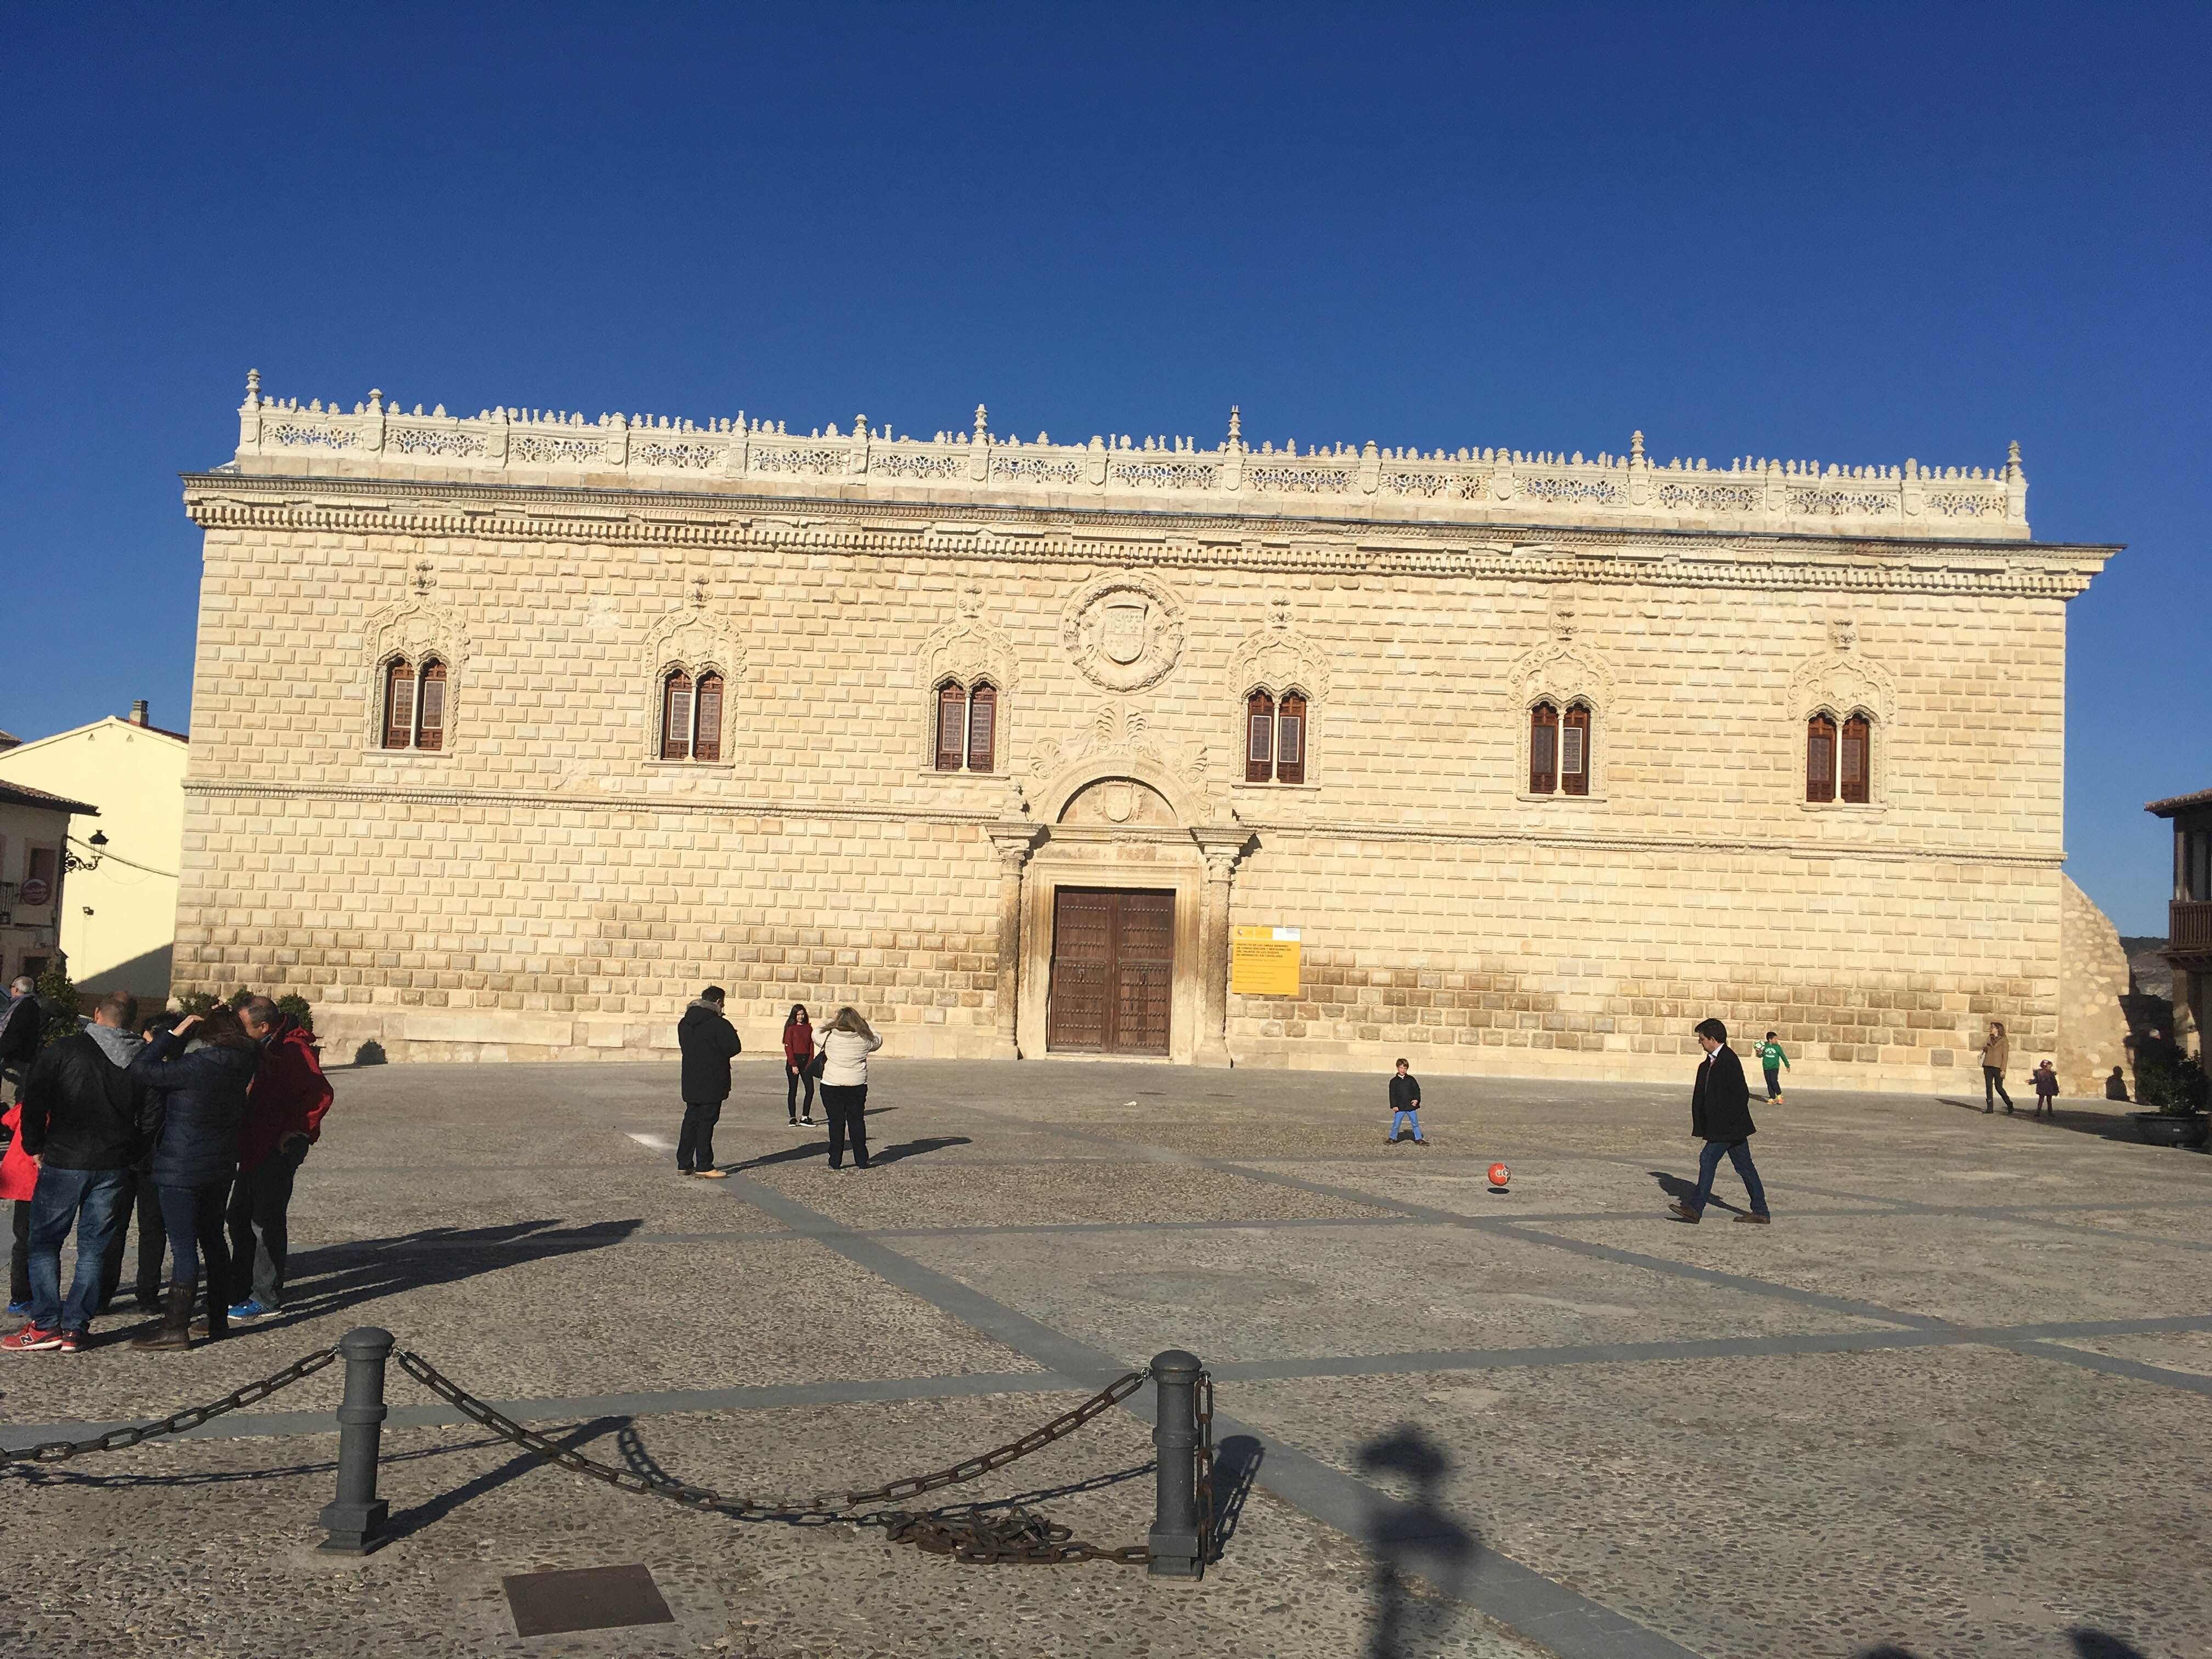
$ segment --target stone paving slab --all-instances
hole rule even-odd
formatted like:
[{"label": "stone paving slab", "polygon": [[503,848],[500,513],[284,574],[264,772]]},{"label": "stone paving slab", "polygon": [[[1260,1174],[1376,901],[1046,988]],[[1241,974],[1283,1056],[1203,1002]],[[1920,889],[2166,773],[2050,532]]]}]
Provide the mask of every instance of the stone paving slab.
[{"label": "stone paving slab", "polygon": [[[313,1558],[313,1511],[328,1497],[330,1441],[191,1443],[113,1455],[98,1476],[44,1476],[0,1510],[0,1545],[18,1593],[0,1599],[0,1641],[45,1659],[154,1654],[266,1657],[284,1651],[351,1659],[401,1652],[437,1659],[556,1654],[665,1659],[905,1659],[927,1655],[1181,1659],[1196,1654],[1358,1653],[1372,1614],[1372,1565],[1362,1549],[1258,1492],[1247,1498],[1233,1552],[1200,1585],[1159,1584],[1138,1568],[1101,1564],[1054,1569],[962,1567],[846,1525],[801,1528],[701,1515],[516,1458],[472,1430],[392,1432],[385,1479],[398,1540],[361,1562]],[[757,1476],[804,1486],[940,1463],[1025,1429],[1076,1398],[1064,1394],[921,1406],[658,1419],[641,1429],[587,1423],[561,1437],[590,1456],[719,1484]],[[516,1638],[498,1589],[504,1574],[630,1561],[649,1565],[678,1624],[531,1641]],[[1142,1424],[1119,1413],[960,1497],[1004,1498],[1144,1469],[1152,1451]],[[1539,1659],[1539,1651],[1457,1604],[1418,1594],[1404,1620],[1419,1651],[1463,1659]],[[1133,1540],[1149,1516],[1149,1481],[1142,1476],[1047,1499],[1054,1515],[1104,1543]],[[191,1548],[149,1548],[141,1529],[153,1504]]]},{"label": "stone paving slab", "polygon": [[[2156,1655],[2201,1653],[2212,1621],[2212,1582],[2201,1569],[2208,1474],[2173,1467],[2175,1436],[2193,1445],[2203,1438],[2203,1401],[2130,1382],[2075,1377],[2063,1367],[1986,1348],[1798,1357],[1345,1382],[1323,1396],[1292,1382],[1242,1384],[1239,1407],[1341,1468],[1359,1468],[1359,1451],[1403,1425],[1443,1448],[1448,1465],[1432,1495],[1475,1536],[1565,1583],[1607,1584],[1613,1606],[1714,1659],[1859,1652],[1887,1641],[1918,1653],[2006,1659],[2070,1652],[2055,1633],[2072,1626],[2106,1631]],[[2114,1553],[2088,1547],[2123,1516],[2125,1547]],[[1382,1474],[1376,1484],[1411,1497],[1411,1482]],[[1899,1412],[1905,1397],[1940,1407]]]},{"label": "stone paving slab", "polygon": [[902,1252],[1002,1302],[1113,1352],[1139,1357],[1164,1340],[1224,1362],[1306,1356],[1682,1339],[1875,1327],[1787,1301],[1743,1298],[1701,1285],[1564,1255],[1535,1242],[1416,1224],[1381,1231],[1352,1228],[1300,1230],[1294,1237],[1263,1231],[1093,1237],[1045,1273],[1029,1240],[904,1240]]},{"label": "stone paving slab", "polygon": [[[1760,1115],[1758,1154],[1781,1218],[1769,1230],[1668,1222],[1654,1170],[1693,1174],[1686,1089],[1425,1079],[1439,1146],[1418,1163],[1381,1147],[1380,1079],[1107,1065],[884,1063],[872,1079],[875,1144],[916,1148],[863,1177],[826,1171],[821,1139],[789,1131],[774,1063],[746,1057],[716,1141],[732,1182],[676,1177],[673,1065],[401,1066],[349,1071],[295,1207],[301,1290],[286,1322],[190,1355],[27,1356],[0,1364],[0,1424],[149,1417],[228,1388],[362,1322],[382,1323],[495,1397],[695,1474],[888,1472],[1004,1437],[1073,1396],[1065,1385],[1180,1340],[1222,1368],[1222,1420],[1261,1438],[1259,1483],[1221,1569],[1196,1591],[1062,1571],[963,1572],[874,1539],[737,1528],[510,1460],[471,1427],[403,1417],[386,1476],[407,1533],[368,1564],[335,1569],[303,1553],[329,1486],[331,1371],[237,1420],[259,1437],[176,1441],[0,1482],[1,1618],[23,1652],[866,1655],[1527,1653],[1528,1632],[1570,1659],[1778,1653],[1854,1659],[1888,1640],[1909,1654],[2077,1659],[2069,1626],[2114,1632],[2153,1656],[2198,1650],[2212,1437],[2212,1160],[2111,1139],[2119,1107],[2035,1126],[1915,1097],[1799,1094]],[[633,1561],[653,1567],[677,1626],[518,1644],[496,1598],[502,1572]],[[1132,1417],[1087,1449],[1046,1453],[1036,1478],[1105,1477],[1148,1449]],[[1047,1509],[1087,1526],[1142,1520],[1141,1480],[1060,1495]],[[1491,1201],[1479,1170],[1494,1154],[1515,1164],[1513,1197]],[[1402,1477],[1425,1445],[1451,1466],[1424,1487]]]},{"label": "stone paving slab", "polygon": [[[1776,1224],[1764,1228],[1735,1227],[1716,1210],[1701,1226],[1620,1223],[1532,1223],[1530,1231],[1754,1278],[1784,1289],[1858,1299],[1915,1316],[1976,1324],[2003,1323],[2026,1306],[2038,1320],[2157,1316],[2184,1308],[2212,1307],[2212,1257],[2131,1243],[2126,1249],[2134,1270],[2118,1276],[2104,1270],[2115,1261],[2112,1245],[2086,1237],[1985,1218],[1892,1214],[1866,1220],[1825,1221],[1817,1229],[1792,1222],[1786,1208],[1778,1206]],[[1724,1194],[1740,1206],[1741,1191]]]}]

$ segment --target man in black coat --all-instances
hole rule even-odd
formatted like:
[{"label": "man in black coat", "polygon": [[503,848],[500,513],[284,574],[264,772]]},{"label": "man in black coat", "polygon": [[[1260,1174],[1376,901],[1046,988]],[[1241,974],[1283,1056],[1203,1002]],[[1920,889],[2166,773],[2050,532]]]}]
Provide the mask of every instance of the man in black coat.
[{"label": "man in black coat", "polygon": [[1689,1201],[1671,1204],[1672,1213],[1689,1224],[1698,1224],[1709,1200],[1720,1159],[1725,1153],[1745,1185],[1752,1209],[1734,1218],[1737,1222],[1763,1224],[1771,1221],[1761,1182],[1748,1152],[1748,1138],[1756,1131],[1748,1108],[1749,1091],[1739,1058],[1727,1045],[1727,1030],[1719,1019],[1708,1018],[1695,1028],[1696,1038],[1707,1054],[1698,1071],[1692,1097],[1692,1133],[1704,1141],[1697,1188]]},{"label": "man in black coat", "polygon": [[678,1024],[678,1035],[682,1057],[681,1088],[685,1108],[676,1157],[679,1173],[714,1179],[726,1178],[726,1173],[714,1166],[712,1138],[724,1102],[732,1090],[730,1060],[742,1050],[739,1037],[723,1012],[726,993],[720,986],[709,986],[687,1007]]}]

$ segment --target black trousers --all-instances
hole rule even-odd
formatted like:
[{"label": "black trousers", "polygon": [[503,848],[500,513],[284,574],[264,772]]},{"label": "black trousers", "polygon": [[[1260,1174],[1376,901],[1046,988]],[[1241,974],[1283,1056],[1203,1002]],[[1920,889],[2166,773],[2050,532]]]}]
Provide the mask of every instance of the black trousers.
[{"label": "black trousers", "polygon": [[824,1083],[821,1086],[821,1096],[828,1117],[830,1139],[829,1165],[833,1170],[842,1167],[847,1144],[849,1139],[854,1165],[861,1170],[870,1167],[865,1127],[865,1112],[867,1085],[833,1085]]},{"label": "black trousers", "polygon": [[28,1228],[32,1205],[27,1199],[10,1203],[12,1244],[9,1289],[9,1304],[14,1305],[27,1304],[32,1300],[28,1271]]},{"label": "black trousers", "polygon": [[686,1103],[676,1158],[679,1170],[686,1172],[714,1167],[713,1133],[722,1110],[722,1101]]},{"label": "black trousers", "polygon": [[1985,1085],[1985,1107],[1992,1103],[1992,1091],[1996,1098],[2002,1098],[2008,1111],[2013,1109],[2014,1103],[2004,1088],[2002,1069],[1984,1065],[1983,1068]]},{"label": "black trousers", "polygon": [[[143,1301],[150,1303],[159,1297],[167,1237],[156,1192],[149,1176],[142,1169],[131,1172],[134,1189],[125,1214],[135,1219],[137,1241],[134,1292]],[[103,1312],[119,1290],[131,1223],[127,1218],[113,1233],[104,1261],[101,1281],[101,1306]]]},{"label": "black trousers", "polygon": [[812,1115],[816,1080],[801,1067],[787,1062],[787,1115],[795,1120],[799,1115],[799,1109],[798,1103],[800,1087],[803,1082],[805,1091],[805,1111],[809,1117]]}]

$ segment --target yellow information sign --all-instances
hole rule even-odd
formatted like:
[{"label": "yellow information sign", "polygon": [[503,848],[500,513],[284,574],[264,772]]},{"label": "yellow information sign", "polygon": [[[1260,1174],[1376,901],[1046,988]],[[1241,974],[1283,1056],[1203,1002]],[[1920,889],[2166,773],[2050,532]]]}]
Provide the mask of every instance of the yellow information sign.
[{"label": "yellow information sign", "polygon": [[1296,928],[1260,926],[1236,926],[1231,932],[1231,990],[1241,995],[1297,996],[1300,991],[1300,932]]}]

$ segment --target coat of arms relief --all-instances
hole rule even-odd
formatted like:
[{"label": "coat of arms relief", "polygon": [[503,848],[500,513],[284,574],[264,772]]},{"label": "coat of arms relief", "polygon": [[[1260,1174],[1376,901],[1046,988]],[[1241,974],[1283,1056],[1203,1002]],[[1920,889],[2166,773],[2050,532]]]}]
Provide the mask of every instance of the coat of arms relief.
[{"label": "coat of arms relief", "polygon": [[1130,692],[1154,685],[1173,668],[1183,641],[1182,605],[1171,591],[1149,575],[1127,573],[1096,580],[1071,597],[1063,614],[1063,638],[1079,670],[1096,684],[1113,692]]}]

